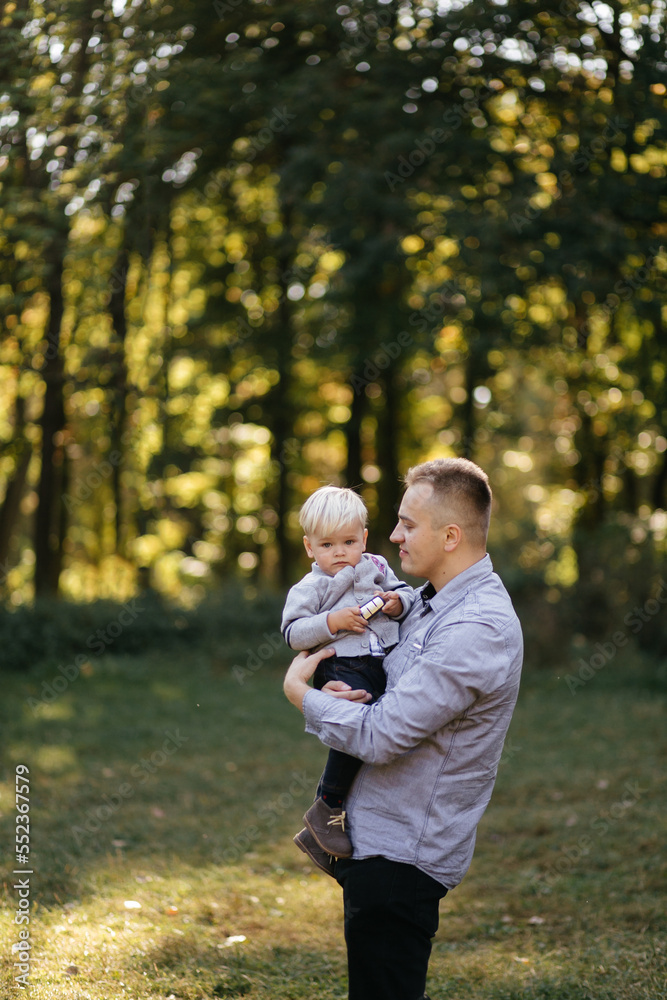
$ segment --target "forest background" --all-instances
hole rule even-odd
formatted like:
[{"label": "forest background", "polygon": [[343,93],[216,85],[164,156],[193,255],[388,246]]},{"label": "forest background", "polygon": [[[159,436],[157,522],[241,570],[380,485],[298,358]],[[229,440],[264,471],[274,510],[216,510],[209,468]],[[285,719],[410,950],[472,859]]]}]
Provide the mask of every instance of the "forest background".
[{"label": "forest background", "polygon": [[644,649],[664,682],[667,506],[667,18],[664,2],[594,2],[319,2],[69,0],[65,3],[10,0],[0,7],[0,587],[14,623],[34,600],[119,601],[150,588],[191,613],[223,583],[252,600],[266,591],[278,595],[307,569],[297,519],[299,505],[322,482],[359,488],[371,513],[371,547],[396,559],[388,542],[405,469],[419,460],[448,455],[468,456],[488,470],[496,498],[490,550],[525,624],[530,664],[570,662],[591,673],[629,642]]}]

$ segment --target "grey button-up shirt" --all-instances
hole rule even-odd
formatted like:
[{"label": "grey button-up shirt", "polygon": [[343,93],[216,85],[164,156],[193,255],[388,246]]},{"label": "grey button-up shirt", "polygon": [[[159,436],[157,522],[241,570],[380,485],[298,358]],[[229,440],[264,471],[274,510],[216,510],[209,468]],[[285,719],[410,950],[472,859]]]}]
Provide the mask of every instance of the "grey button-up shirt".
[{"label": "grey button-up shirt", "polygon": [[426,613],[419,596],[402,624],[399,644],[386,656],[387,692],[374,706],[354,704],[311,689],[303,699],[307,731],[316,734],[324,744],[354,755],[364,761],[345,803],[349,832],[356,860],[377,855],[416,866],[450,889],[462,880],[472,860],[477,825],[491,797],[503,745],[517,697],[523,654],[522,631],[508,594],[487,555],[452,580],[430,599],[431,611]]}]

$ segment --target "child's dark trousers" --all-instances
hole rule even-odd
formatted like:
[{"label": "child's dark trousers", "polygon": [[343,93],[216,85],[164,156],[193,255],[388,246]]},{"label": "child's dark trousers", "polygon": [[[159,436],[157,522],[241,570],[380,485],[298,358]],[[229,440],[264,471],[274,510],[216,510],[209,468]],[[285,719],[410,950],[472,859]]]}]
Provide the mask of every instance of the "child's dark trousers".
[{"label": "child's dark trousers", "polygon": [[[321,661],[315,672],[313,682],[315,688],[320,689],[329,681],[342,681],[348,684],[354,689],[363,689],[370,693],[374,703],[384,693],[386,685],[386,677],[383,667],[383,657],[367,656],[350,657],[334,655]],[[362,763],[360,760],[341,751],[330,749],[327,761],[318,789],[317,795],[344,799]]]}]

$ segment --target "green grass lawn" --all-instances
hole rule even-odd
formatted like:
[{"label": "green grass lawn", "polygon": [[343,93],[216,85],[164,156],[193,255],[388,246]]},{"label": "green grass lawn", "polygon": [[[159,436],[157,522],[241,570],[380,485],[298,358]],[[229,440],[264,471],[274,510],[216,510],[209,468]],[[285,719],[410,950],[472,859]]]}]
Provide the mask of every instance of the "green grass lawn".
[{"label": "green grass lawn", "polygon": [[[199,652],[97,659],[58,699],[35,710],[27,703],[54,674],[3,677],[4,758],[1,792],[4,886],[1,953],[2,996],[15,995],[13,944],[18,941],[14,863],[14,771],[17,763],[29,766],[31,790],[31,997],[82,1000],[233,997],[329,1000],[347,997],[340,889],[316,870],[290,841],[310,800],[327,751],[303,730],[302,719],[281,695],[281,670],[274,660],[240,682],[228,670]],[[427,987],[434,1000],[635,1000],[667,998],[664,762],[666,758],[665,695],[632,684],[627,657],[613,672],[598,674],[574,695],[555,674],[526,677],[493,798],[481,825],[473,865],[464,882],[443,901]]]}]

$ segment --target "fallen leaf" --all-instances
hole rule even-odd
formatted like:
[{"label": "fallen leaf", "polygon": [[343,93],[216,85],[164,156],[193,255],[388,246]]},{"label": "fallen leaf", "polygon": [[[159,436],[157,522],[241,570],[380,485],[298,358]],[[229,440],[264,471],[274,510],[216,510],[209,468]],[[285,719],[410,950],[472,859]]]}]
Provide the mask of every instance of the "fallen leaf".
[{"label": "fallen leaf", "polygon": [[127,846],[127,841],[120,839],[115,839],[113,840],[112,841],[112,846],[119,848],[123,848],[123,847]]},{"label": "fallen leaf", "polygon": [[80,972],[79,971],[78,967],[74,965],[69,965],[65,970],[65,974],[70,975],[76,975]]},{"label": "fallen leaf", "polygon": [[513,959],[515,961],[523,964],[527,964],[531,963],[529,959],[524,957],[514,956]]},{"label": "fallen leaf", "polygon": [[158,818],[164,818],[166,814],[160,807],[154,806],[151,810],[152,815]]},{"label": "fallen leaf", "polygon": [[235,944],[245,942],[247,939],[245,935],[233,935],[227,937],[220,947],[230,947]]},{"label": "fallen leaf", "polygon": [[545,924],[545,919],[539,916],[533,916],[528,920],[528,924]]},{"label": "fallen leaf", "polygon": [[142,908],[142,904],[134,900],[124,900],[124,907],[129,910],[140,909]]},{"label": "fallen leaf", "polygon": [[179,913],[178,907],[171,905],[166,908],[165,913],[170,916],[173,916]]}]

